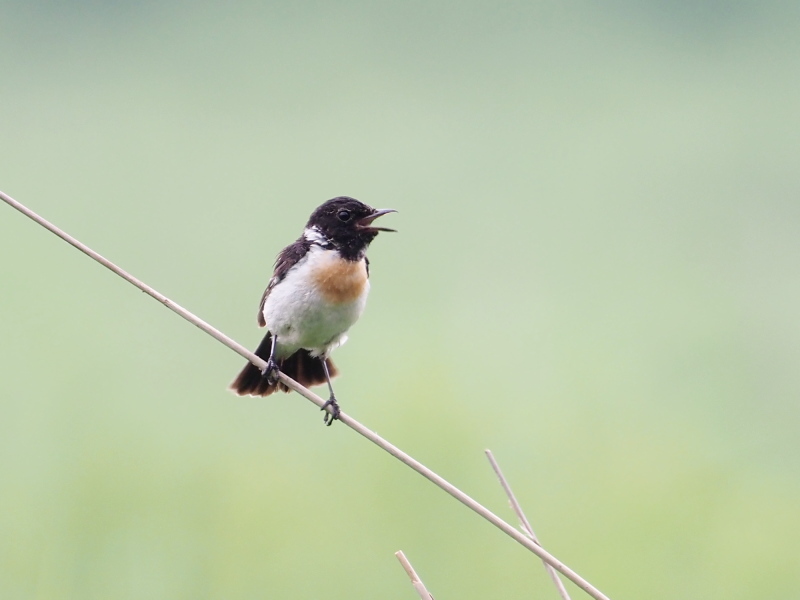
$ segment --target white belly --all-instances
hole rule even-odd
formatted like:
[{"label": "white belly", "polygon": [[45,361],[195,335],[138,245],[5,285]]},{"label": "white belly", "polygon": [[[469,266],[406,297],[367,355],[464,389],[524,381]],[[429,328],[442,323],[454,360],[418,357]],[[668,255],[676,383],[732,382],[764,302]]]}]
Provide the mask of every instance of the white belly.
[{"label": "white belly", "polygon": [[347,340],[346,332],[358,320],[364,309],[369,289],[369,283],[366,279],[366,270],[358,288],[358,293],[349,298],[341,294],[332,302],[330,293],[326,294],[321,286],[319,275],[335,257],[332,251],[313,247],[308,254],[291,270],[281,282],[272,289],[266,300],[263,311],[267,329],[278,337],[277,351],[278,357],[287,357],[300,348],[308,349],[314,355],[327,355]]}]

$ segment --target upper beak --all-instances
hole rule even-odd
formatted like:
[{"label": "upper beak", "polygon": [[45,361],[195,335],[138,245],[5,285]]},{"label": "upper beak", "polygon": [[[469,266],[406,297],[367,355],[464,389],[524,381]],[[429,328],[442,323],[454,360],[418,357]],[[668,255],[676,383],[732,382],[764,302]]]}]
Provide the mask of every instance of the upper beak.
[{"label": "upper beak", "polygon": [[398,212],[394,209],[376,209],[373,213],[361,219],[357,222],[357,226],[359,229],[377,232],[377,231],[394,232],[397,230],[380,227],[372,227],[371,224],[374,220],[383,215],[389,213]]}]

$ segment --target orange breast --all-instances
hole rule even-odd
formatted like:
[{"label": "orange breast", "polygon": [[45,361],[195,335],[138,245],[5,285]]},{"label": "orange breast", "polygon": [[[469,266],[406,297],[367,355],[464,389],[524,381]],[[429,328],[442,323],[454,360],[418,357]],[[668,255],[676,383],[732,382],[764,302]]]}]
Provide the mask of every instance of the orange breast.
[{"label": "orange breast", "polygon": [[314,269],[313,277],[316,287],[327,301],[338,304],[352,302],[358,299],[366,290],[368,279],[365,261],[363,260],[357,262],[334,258],[324,261]]}]

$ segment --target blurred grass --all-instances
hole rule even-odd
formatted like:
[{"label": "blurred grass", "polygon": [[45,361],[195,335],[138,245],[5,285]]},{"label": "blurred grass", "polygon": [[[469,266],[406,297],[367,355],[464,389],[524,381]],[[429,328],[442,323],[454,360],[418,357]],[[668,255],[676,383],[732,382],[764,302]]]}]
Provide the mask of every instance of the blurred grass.
[{"label": "blurred grass", "polygon": [[[255,309],[277,251],[298,234],[311,208],[343,193],[401,211],[390,218],[400,233],[380,236],[371,249],[373,289],[368,311],[336,358],[343,374],[336,386],[346,410],[511,520],[481,450],[493,448],[545,546],[612,597],[699,598],[791,597],[800,584],[796,563],[800,384],[800,239],[797,9],[783,3],[693,3],[451,4],[238,4],[1,2],[0,188],[246,345],[256,344]],[[408,598],[413,594],[392,553],[402,547],[437,598],[553,596],[543,569],[520,548],[341,427],[324,430],[317,410],[292,394],[266,400],[234,399],[224,390],[242,360],[17,214],[0,206],[0,365],[0,598],[152,598],[363,597]]]}]

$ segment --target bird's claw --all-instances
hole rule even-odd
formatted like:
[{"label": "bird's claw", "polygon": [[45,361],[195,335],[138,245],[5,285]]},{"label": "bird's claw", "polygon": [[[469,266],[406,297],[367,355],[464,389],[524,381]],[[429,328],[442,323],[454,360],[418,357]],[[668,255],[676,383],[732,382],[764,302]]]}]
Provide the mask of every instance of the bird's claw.
[{"label": "bird's claw", "polygon": [[270,385],[274,385],[278,380],[278,374],[280,370],[277,364],[273,359],[269,359],[265,368],[261,370],[262,377],[265,378]]},{"label": "bird's claw", "polygon": [[[332,425],[333,421],[339,419],[340,413],[340,408],[334,396],[332,394],[328,401],[325,402],[321,408],[322,411],[325,411],[324,419],[324,423],[328,426]],[[330,407],[331,411],[329,413],[326,409]]]}]

